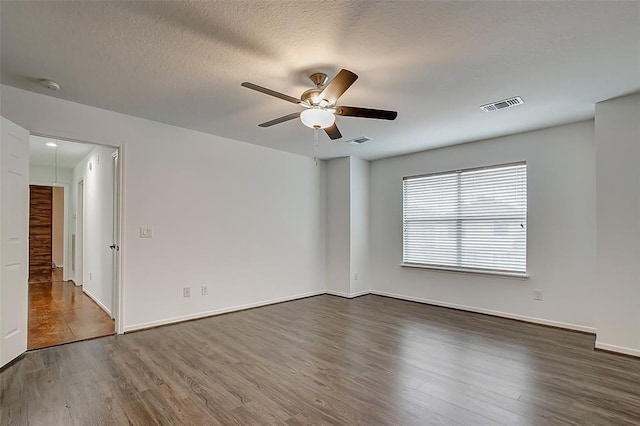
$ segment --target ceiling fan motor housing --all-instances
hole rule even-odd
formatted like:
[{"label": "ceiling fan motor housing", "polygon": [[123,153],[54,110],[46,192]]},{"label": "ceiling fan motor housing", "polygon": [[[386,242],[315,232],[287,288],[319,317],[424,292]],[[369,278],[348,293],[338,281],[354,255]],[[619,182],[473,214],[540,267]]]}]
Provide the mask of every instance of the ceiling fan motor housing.
[{"label": "ceiling fan motor housing", "polygon": [[323,89],[319,88],[315,88],[307,90],[301,95],[301,101],[306,102],[310,105],[317,105],[320,101],[321,100],[319,96]]},{"label": "ceiling fan motor housing", "polygon": [[[310,80],[316,85],[316,88],[313,88],[306,91],[301,95],[301,100],[307,103],[312,106],[316,106],[320,104],[322,100],[319,96],[323,89],[323,87],[327,80],[327,74],[318,72],[320,73],[314,73],[309,76]],[[326,106],[325,104],[320,106]]]}]

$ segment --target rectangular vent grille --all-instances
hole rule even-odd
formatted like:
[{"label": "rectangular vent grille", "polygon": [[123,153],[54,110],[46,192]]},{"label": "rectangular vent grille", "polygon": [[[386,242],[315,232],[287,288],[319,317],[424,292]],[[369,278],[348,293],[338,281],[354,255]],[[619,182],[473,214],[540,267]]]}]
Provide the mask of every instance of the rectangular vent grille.
[{"label": "rectangular vent grille", "polygon": [[354,139],[352,139],[347,141],[347,143],[354,144],[361,144],[371,140],[372,139],[365,136],[362,136]]},{"label": "rectangular vent grille", "polygon": [[480,109],[486,112],[490,112],[498,110],[523,104],[524,102],[521,97],[515,97],[503,100],[481,106]]}]

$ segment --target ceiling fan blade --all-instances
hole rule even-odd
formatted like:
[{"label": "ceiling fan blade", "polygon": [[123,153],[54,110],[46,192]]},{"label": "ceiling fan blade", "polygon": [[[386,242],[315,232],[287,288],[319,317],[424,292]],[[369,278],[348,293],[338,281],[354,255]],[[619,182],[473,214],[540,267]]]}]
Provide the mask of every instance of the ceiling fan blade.
[{"label": "ceiling fan blade", "polygon": [[275,97],[297,104],[301,104],[301,100],[293,97],[261,86],[248,82],[242,82],[241,86]]},{"label": "ceiling fan blade", "polygon": [[340,106],[335,108],[336,112],[335,113],[336,115],[368,118],[377,119],[391,120],[395,120],[398,114],[396,111],[381,110],[365,108],[345,106]]},{"label": "ceiling fan blade", "polygon": [[331,140],[339,139],[342,137],[341,133],[338,128],[336,124],[334,123],[333,125],[324,129],[324,130]]},{"label": "ceiling fan blade", "polygon": [[327,85],[320,94],[318,98],[326,100],[331,104],[335,104],[340,97],[358,78],[356,74],[348,70],[342,69]]},{"label": "ceiling fan blade", "polygon": [[268,127],[297,118],[300,116],[300,112],[296,112],[296,113],[289,114],[260,124],[257,126],[262,127]]}]

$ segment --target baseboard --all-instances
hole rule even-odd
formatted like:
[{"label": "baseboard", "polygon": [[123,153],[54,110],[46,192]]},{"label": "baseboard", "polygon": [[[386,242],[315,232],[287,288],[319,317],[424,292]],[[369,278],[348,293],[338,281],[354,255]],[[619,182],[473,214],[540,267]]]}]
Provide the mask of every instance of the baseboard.
[{"label": "baseboard", "polygon": [[219,309],[181,316],[160,320],[124,326],[124,332],[131,332],[155,327],[165,325],[173,324],[181,322],[209,317],[224,314],[235,312],[258,307],[296,300],[319,295],[325,294],[326,290],[320,290],[281,298],[267,300],[254,303],[234,306],[232,307]]},{"label": "baseboard", "polygon": [[327,290],[326,289],[325,294],[337,296],[351,299],[354,298],[366,295],[372,293],[368,290],[367,290],[355,293],[348,293],[340,292],[332,290]]},{"label": "baseboard", "polygon": [[[456,304],[429,299],[419,298],[392,293],[373,290],[367,290],[352,294],[330,290],[320,290],[312,292],[248,304],[208,311],[160,320],[124,326],[124,333],[166,325],[239,311],[279,303],[325,294],[342,297],[350,299],[370,294],[449,308],[510,319],[591,334],[596,334],[596,328],[520,315]],[[618,348],[611,345],[606,345],[600,349],[629,354],[629,352],[610,348]],[[634,349],[620,348],[629,351],[633,354]],[[635,352],[640,354],[640,350]]]},{"label": "baseboard", "polygon": [[90,298],[102,309],[112,318],[113,318],[112,312],[94,296],[88,291],[83,287],[82,291],[85,294]]},{"label": "baseboard", "polygon": [[620,346],[603,343],[596,340],[595,347],[597,349],[609,352],[613,352],[617,354],[621,354],[628,355],[635,357],[640,357],[640,350],[628,348]]},{"label": "baseboard", "polygon": [[592,327],[588,327],[569,323],[560,322],[538,318],[508,313],[493,310],[485,309],[428,299],[413,297],[392,293],[372,290],[370,293],[372,294],[400,299],[410,301],[449,308],[489,315],[548,326],[591,334],[596,334],[596,329]]}]

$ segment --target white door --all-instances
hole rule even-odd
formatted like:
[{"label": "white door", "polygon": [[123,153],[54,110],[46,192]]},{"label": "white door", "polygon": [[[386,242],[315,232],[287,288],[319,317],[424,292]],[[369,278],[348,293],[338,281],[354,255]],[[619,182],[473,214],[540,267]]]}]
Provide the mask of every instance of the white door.
[{"label": "white door", "polygon": [[119,317],[120,308],[119,310],[117,286],[119,270],[119,230],[120,232],[119,223],[119,165],[118,150],[112,154],[113,176],[113,199],[112,244],[110,247],[112,251],[112,302],[111,317],[115,319]]},{"label": "white door", "polygon": [[0,116],[1,137],[0,142],[0,312],[0,368],[27,350],[28,268],[29,160],[29,135],[27,131]]}]

